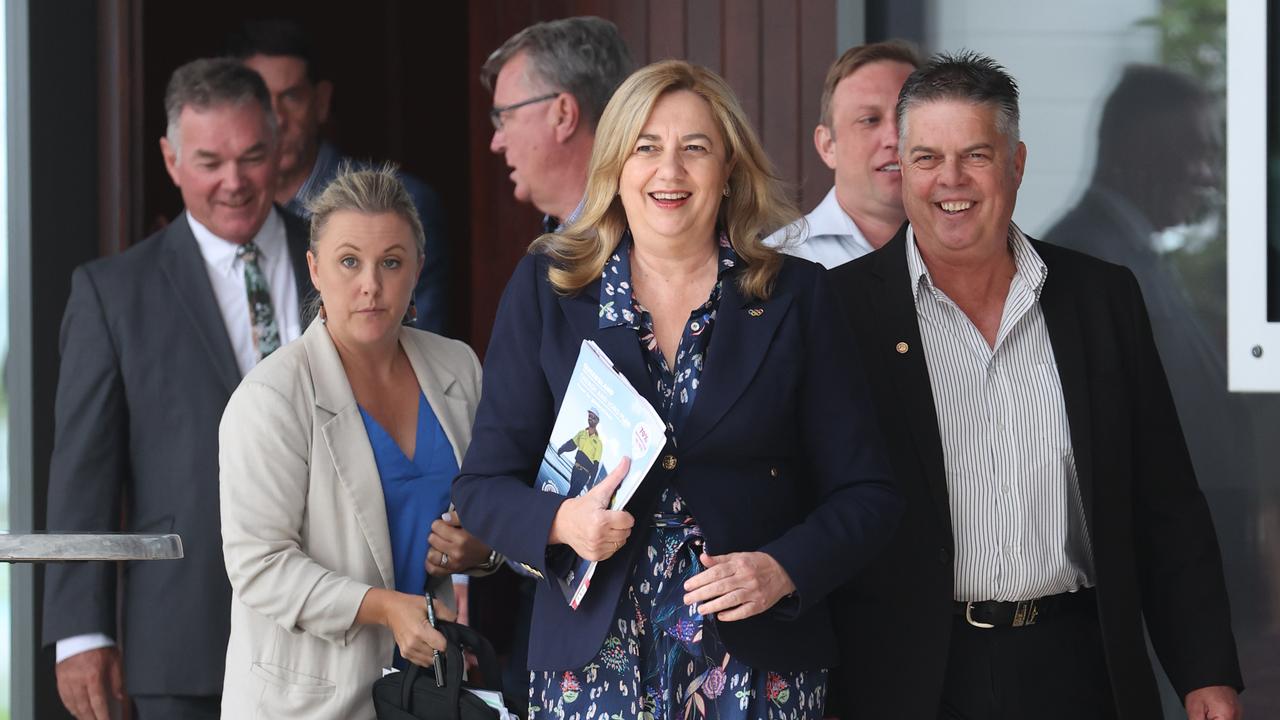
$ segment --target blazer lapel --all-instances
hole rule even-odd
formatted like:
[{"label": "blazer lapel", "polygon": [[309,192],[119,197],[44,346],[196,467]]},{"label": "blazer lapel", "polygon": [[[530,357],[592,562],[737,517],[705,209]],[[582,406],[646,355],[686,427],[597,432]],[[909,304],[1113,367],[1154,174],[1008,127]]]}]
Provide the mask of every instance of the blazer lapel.
[{"label": "blazer lapel", "polygon": [[380,478],[364,424],[336,349],[322,323],[313,321],[303,336],[307,351],[318,408],[333,415],[321,427],[339,482],[346,490],[355,515],[386,588],[394,588],[394,569],[384,496]]},{"label": "blazer lapel", "polygon": [[[1067,414],[1073,453],[1076,461],[1077,477],[1087,526],[1092,527],[1093,507],[1093,472],[1091,410],[1086,362],[1083,352],[1084,339],[1079,312],[1061,279],[1054,276],[1050,253],[1039,252],[1049,268],[1049,274],[1041,294],[1040,300],[1061,382]],[[1037,241],[1036,245],[1038,252],[1042,246]]]},{"label": "blazer lapel", "polygon": [[714,323],[695,402],[684,425],[677,433],[676,443],[683,451],[707,434],[741,396],[757,373],[773,337],[792,302],[792,294],[778,289],[769,300],[751,302],[740,294],[736,281],[736,274],[725,275],[720,305]]},{"label": "blazer lapel", "polygon": [[560,297],[560,305],[570,323],[582,338],[593,340],[610,359],[616,369],[656,408],[660,407],[657,391],[649,377],[648,370],[643,358],[637,333],[631,328],[624,325],[605,328],[599,327],[599,281],[588,286],[575,295]]},{"label": "blazer lapel", "polygon": [[[906,261],[906,239],[905,228],[875,255],[872,273],[881,283],[881,288],[866,293],[870,307],[866,311],[884,319],[879,325],[885,335],[872,338],[860,338],[859,342],[872,342],[878,345],[871,352],[886,354],[887,361],[879,365],[887,369],[903,407],[903,414],[910,428],[938,520],[947,531],[946,536],[952,538],[948,491],[945,473],[945,465],[932,390],[918,322],[914,291]],[[906,352],[898,352],[898,343],[906,343]]]},{"label": "blazer lapel", "polygon": [[165,249],[161,256],[161,271],[169,283],[179,306],[186,314],[193,331],[199,339],[217,375],[231,394],[238,385],[241,377],[222,314],[217,304],[204,260],[184,212],[167,226],[163,239]]},{"label": "blazer lapel", "polygon": [[311,299],[317,294],[312,284],[305,256],[309,247],[309,224],[278,205],[274,208],[280,215],[284,223],[289,257],[294,274],[295,286],[299,301],[300,317],[300,325],[305,328],[311,323],[313,316]]},{"label": "blazer lapel", "polygon": [[417,338],[411,337],[409,328],[402,328],[400,342],[412,366],[419,385],[428,404],[436,416],[454,451],[456,463],[461,466],[463,452],[470,442],[470,419],[466,399],[450,392],[457,383],[457,378],[449,369],[446,361],[433,353],[433,337]]}]

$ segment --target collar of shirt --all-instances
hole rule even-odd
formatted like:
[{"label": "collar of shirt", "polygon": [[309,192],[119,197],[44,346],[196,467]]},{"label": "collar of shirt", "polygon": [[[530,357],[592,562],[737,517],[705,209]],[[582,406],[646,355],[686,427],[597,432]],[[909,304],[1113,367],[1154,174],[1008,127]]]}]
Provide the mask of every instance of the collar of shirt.
[{"label": "collar of shirt", "polygon": [[867,252],[874,251],[856,224],[840,205],[836,193],[834,185],[821,202],[805,217],[808,227],[808,239],[823,236],[842,236],[852,238],[855,243],[866,248]]},{"label": "collar of shirt", "polygon": [[[633,244],[632,237],[628,229],[622,236],[615,251],[608,260],[602,274],[600,292],[599,329],[625,325],[634,328],[639,327],[639,318],[633,310],[634,298],[631,280],[630,261]],[[738,259],[726,232],[721,229],[718,234],[718,282],[722,282],[726,274],[735,268]]]},{"label": "collar of shirt", "polygon": [[[202,256],[209,267],[215,272],[228,277],[243,272],[243,264],[237,254],[240,245],[217,236],[187,212],[186,217]],[[287,252],[287,244],[283,221],[273,206],[258,233],[251,239],[257,246],[264,259],[272,259]]]},{"label": "collar of shirt", "polygon": [[563,221],[555,217],[548,214],[543,216],[543,228],[545,233],[559,233],[566,227],[575,222],[580,216],[585,206],[586,196],[584,195],[575,208]]},{"label": "collar of shirt", "polygon": [[[1024,283],[1033,290],[1035,298],[1038,301],[1048,274],[1048,269],[1025,235],[1016,224],[1011,222],[1009,226],[1007,238],[1008,245],[1014,257],[1015,267],[1014,281]],[[908,271],[917,306],[925,287],[934,287],[930,274],[915,240],[913,227],[908,225],[906,245]]]},{"label": "collar of shirt", "polygon": [[286,205],[286,209],[304,219],[310,219],[310,214],[307,209],[307,204],[309,200],[323,190],[336,175],[342,160],[342,156],[335,147],[327,142],[322,141],[318,149],[316,161],[308,178],[299,188],[295,195]]}]

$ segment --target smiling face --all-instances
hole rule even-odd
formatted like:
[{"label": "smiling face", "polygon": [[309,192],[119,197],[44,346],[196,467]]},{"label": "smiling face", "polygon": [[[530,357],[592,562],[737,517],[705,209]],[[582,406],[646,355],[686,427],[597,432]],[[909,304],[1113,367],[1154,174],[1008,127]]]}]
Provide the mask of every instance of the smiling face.
[{"label": "smiling face", "polygon": [[836,85],[831,101],[831,128],[820,124],[815,131],[815,145],[826,165],[834,170],[837,193],[842,206],[854,216],[865,215],[878,218],[895,218],[901,223],[902,207],[895,108],[899,90],[914,68],[908,63],[886,60],[868,63],[844,78]]},{"label": "smiling face", "polygon": [[323,299],[329,333],[338,344],[350,347],[372,346],[395,341],[423,261],[417,251],[413,232],[408,222],[396,213],[367,214],[345,209],[329,216],[307,257],[312,281]]},{"label": "smiling face", "polygon": [[909,108],[905,121],[907,126],[902,147],[903,203],[919,246],[926,259],[933,257],[957,263],[1003,251],[1025,164],[1026,150],[1022,142],[1011,148],[1009,139],[996,129],[996,108],[961,100],[927,101]]},{"label": "smiling face", "polygon": [[172,146],[167,138],[161,138],[161,147],[167,171],[180,192],[187,210],[195,220],[222,239],[239,244],[247,242],[255,236],[270,212],[277,171],[276,147],[266,112],[257,102],[246,102],[217,105],[200,111],[190,106],[182,108],[178,124],[178,147]]},{"label": "smiling face", "polygon": [[691,91],[677,90],[659,97],[635,144],[632,153],[624,163],[619,181],[619,195],[632,233],[638,242],[661,239],[694,242],[713,241],[717,214],[730,171],[726,159],[726,143],[707,102]]}]

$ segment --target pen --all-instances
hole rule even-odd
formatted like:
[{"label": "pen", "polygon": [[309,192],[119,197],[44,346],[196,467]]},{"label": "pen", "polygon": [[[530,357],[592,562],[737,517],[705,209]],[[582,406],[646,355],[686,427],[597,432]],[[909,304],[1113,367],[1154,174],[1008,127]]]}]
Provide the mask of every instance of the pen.
[{"label": "pen", "polygon": [[[439,650],[433,650],[433,666],[435,677],[437,687],[443,687],[445,683],[441,655]],[[437,628],[437,621],[434,606],[434,595],[430,588],[424,588],[427,604],[427,615],[429,623],[432,628]]]}]

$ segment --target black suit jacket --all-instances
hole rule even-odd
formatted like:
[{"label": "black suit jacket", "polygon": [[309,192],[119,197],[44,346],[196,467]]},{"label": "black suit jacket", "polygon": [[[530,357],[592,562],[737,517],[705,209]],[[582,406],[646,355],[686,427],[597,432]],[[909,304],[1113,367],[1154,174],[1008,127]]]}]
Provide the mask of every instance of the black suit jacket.
[{"label": "black suit jacket", "polygon": [[[230,614],[230,588],[222,559],[219,515],[217,441],[219,420],[240,375],[199,247],[185,215],[122,254],[89,262],[75,270],[61,333],[61,358],[55,410],[55,443],[51,460],[47,516],[49,531],[119,531],[180,534],[186,557],[178,560],[126,563],[122,596],[123,639],[117,635],[117,569],[114,563],[51,564],[46,572],[43,637],[46,644],[75,635],[100,632],[123,641],[126,680],[130,694],[216,695],[221,692]],[[302,221],[282,211],[300,299],[307,297],[311,286],[305,263],[308,229]]]},{"label": "black suit jacket", "polygon": [[[732,654],[754,667],[772,670],[829,668],[837,659],[826,599],[829,592],[853,574],[882,546],[898,516],[900,500],[893,491],[863,372],[849,361],[851,346],[832,310],[834,300],[815,264],[788,257],[768,301],[744,299],[732,278],[725,281],[697,397],[686,422],[662,450],[668,461],[656,463],[625,509],[636,517],[636,525],[622,549],[599,565],[581,606],[572,611],[554,578],[537,583],[528,656],[530,669],[558,671],[583,667],[601,648],[633,563],[642,561],[654,503],[668,484],[678,491],[703,530],[709,553],[767,551],[789,574],[797,589],[795,602],[740,621],[718,624],[721,637]],[[453,498],[467,527],[502,553],[549,576],[547,537],[563,497],[531,488],[584,338],[597,342],[619,370],[656,407],[660,406],[635,330],[625,325],[600,329],[599,280],[573,296],[561,296],[548,284],[546,256],[533,254],[522,259],[502,298],[486,360],[484,386],[471,444],[453,488]]]},{"label": "black suit jacket", "polygon": [[[1128,270],[1070,250],[1032,241],[1049,270],[1040,300],[1059,369],[1083,502],[1094,550],[1098,612],[1110,678],[1121,719],[1162,718],[1158,693],[1143,634],[1143,618],[1161,662],[1179,695],[1206,685],[1242,686],[1216,537],[1189,458],[1138,286]],[[936,718],[952,627],[953,541],[942,447],[907,266],[905,228],[881,250],[831,271],[831,278],[857,338],[862,361],[872,378],[875,398],[897,480],[908,510],[889,549],[845,589],[834,609],[844,655],[842,669],[831,680],[848,717]],[[898,342],[907,342],[907,353],[896,352]]]}]

